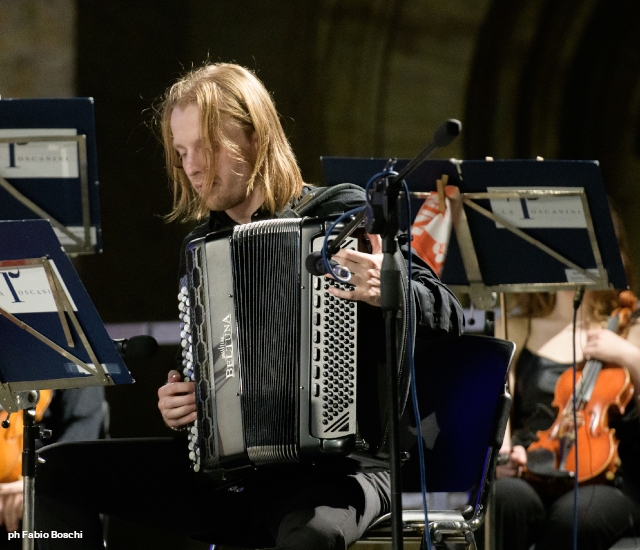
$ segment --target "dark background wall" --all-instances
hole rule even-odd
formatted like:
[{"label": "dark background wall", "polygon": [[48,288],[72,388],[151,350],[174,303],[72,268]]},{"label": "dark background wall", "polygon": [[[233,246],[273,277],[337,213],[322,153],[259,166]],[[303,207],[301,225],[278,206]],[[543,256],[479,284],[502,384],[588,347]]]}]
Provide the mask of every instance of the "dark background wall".
[{"label": "dark background wall", "polygon": [[[160,146],[151,129],[154,102],[181,73],[206,61],[234,61],[254,69],[272,93],[307,181],[322,182],[319,155],[388,156],[411,157],[422,149],[442,119],[455,116],[463,122],[463,137],[439,154],[444,157],[552,158],[600,160],[607,190],[623,216],[636,265],[640,265],[640,233],[635,222],[640,205],[639,159],[640,153],[640,7],[636,0],[354,0],[281,0],[277,2],[221,0],[94,1],[86,0],[18,0],[0,10],[0,94],[13,97],[90,96],[95,98],[104,254],[76,259],[76,266],[105,323],[175,320],[177,248],[190,227],[163,222],[171,206]],[[113,437],[167,435],[156,409],[156,392],[172,365],[176,347],[165,346],[152,362],[129,363],[137,383],[129,388],[109,388]],[[175,541],[122,527],[113,528],[114,547],[175,547]]]},{"label": "dark background wall", "polygon": [[[467,89],[465,113],[467,124],[463,139],[466,158],[480,158],[489,155],[499,158],[530,158],[540,155],[546,158],[599,160],[607,192],[614,206],[623,218],[636,271],[640,265],[640,232],[635,221],[640,205],[640,6],[636,1],[569,0],[560,2],[543,0],[493,0],[479,31]],[[633,290],[639,290],[637,281]]]}]

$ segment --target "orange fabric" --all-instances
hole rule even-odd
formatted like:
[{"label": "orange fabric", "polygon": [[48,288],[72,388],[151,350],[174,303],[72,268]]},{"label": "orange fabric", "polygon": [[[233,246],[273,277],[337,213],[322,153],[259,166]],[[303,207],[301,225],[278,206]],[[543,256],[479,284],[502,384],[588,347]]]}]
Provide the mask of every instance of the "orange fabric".
[{"label": "orange fabric", "polygon": [[446,208],[444,213],[440,212],[439,207],[438,193],[433,191],[420,208],[412,226],[411,233],[413,238],[412,246],[416,253],[440,276],[443,267],[450,236],[452,223],[450,203],[449,198],[453,198],[459,195],[459,189],[455,186],[445,186],[445,196]]}]

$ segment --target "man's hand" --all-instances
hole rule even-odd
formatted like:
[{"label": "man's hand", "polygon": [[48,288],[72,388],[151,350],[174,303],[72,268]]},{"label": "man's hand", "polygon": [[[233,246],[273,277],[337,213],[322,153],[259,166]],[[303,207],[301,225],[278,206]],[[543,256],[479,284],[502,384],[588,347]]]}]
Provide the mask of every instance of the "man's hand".
[{"label": "man's hand", "polygon": [[197,416],[195,398],[195,384],[192,382],[180,382],[180,374],[175,370],[171,370],[168,375],[168,379],[166,384],[159,388],[158,393],[159,400],[158,407],[166,425],[173,428],[177,428],[192,422],[196,420]]},{"label": "man's hand", "polygon": [[17,531],[23,516],[23,479],[18,480],[10,483],[4,483],[0,484],[0,526],[4,525],[8,533],[9,532]]},{"label": "man's hand", "polygon": [[496,471],[496,478],[498,479],[508,477],[520,477],[523,466],[525,466],[527,462],[527,457],[525,448],[520,445],[516,445],[510,451],[508,456],[507,463],[497,466]]},{"label": "man's hand", "polygon": [[379,235],[368,235],[372,249],[372,254],[345,249],[341,249],[331,257],[345,267],[353,274],[349,283],[355,286],[355,290],[351,291],[340,290],[331,286],[328,291],[333,295],[340,298],[351,300],[360,300],[374,306],[380,307],[380,273],[383,257],[381,239]]}]

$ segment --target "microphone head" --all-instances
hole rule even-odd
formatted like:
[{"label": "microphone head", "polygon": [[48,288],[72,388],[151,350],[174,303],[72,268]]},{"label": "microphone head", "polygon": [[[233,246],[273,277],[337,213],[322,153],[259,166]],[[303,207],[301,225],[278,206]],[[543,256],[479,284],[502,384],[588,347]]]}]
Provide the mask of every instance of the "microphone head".
[{"label": "microphone head", "polygon": [[123,355],[128,358],[137,359],[151,359],[156,355],[158,348],[158,343],[153,337],[146,335],[137,335],[125,341],[123,348]]},{"label": "microphone head", "polygon": [[316,251],[308,255],[305,260],[305,267],[308,273],[312,275],[318,276],[322,276],[326,272],[321,269],[322,263],[322,256],[321,252]]},{"label": "microphone head", "polygon": [[448,119],[435,131],[433,138],[434,147],[443,147],[448,145],[459,135],[462,126],[460,121],[456,119]]}]

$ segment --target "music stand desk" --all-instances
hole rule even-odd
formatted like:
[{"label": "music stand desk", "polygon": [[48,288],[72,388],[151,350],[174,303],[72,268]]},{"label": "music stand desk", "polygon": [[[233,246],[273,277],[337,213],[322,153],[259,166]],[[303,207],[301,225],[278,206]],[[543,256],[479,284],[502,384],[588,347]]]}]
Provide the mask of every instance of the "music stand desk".
[{"label": "music stand desk", "polygon": [[50,98],[46,99],[0,99],[0,220],[47,219],[51,221],[61,242],[69,254],[85,254],[101,252],[102,244],[100,221],[94,112],[92,98]]},{"label": "music stand desk", "polygon": [[[24,487],[24,507],[23,530],[33,532],[33,510],[35,463],[35,440],[38,436],[34,423],[34,410],[40,389],[62,389],[130,383],[134,382],[110,338],[69,259],[62,249],[50,223],[44,220],[0,221],[0,404],[9,414],[24,409],[24,454],[23,465]],[[23,538],[23,548],[33,548],[34,538]]]},{"label": "music stand desk", "polygon": [[[457,293],[469,293],[475,304],[482,309],[493,308],[493,293],[552,291],[584,287],[595,290],[628,287],[607,200],[599,165],[596,161],[554,161],[533,160],[465,161],[451,159],[425,161],[407,181],[412,199],[412,215],[417,212],[418,201],[437,189],[437,181],[446,175],[450,184],[459,187],[461,200],[452,203],[453,231],[441,277],[444,283]],[[322,161],[329,186],[345,180],[364,186],[370,176],[383,169],[388,159],[374,159],[323,157]],[[398,170],[409,161],[400,159],[397,164]]]}]

